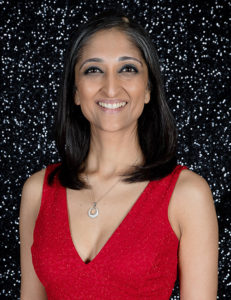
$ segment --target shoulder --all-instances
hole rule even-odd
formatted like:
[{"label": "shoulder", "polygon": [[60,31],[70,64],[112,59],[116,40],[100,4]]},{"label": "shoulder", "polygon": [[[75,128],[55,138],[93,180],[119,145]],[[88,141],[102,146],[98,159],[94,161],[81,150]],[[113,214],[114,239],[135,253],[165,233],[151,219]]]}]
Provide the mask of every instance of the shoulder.
[{"label": "shoulder", "polygon": [[206,180],[201,176],[190,170],[186,169],[185,169],[180,172],[178,180],[175,188],[176,192],[180,195],[184,195],[187,194],[192,196],[189,198],[196,197],[196,199],[200,198],[204,198],[204,196],[211,196],[211,191],[209,186]]},{"label": "shoulder", "polygon": [[27,213],[36,217],[38,213],[40,207],[44,180],[46,169],[43,169],[31,175],[25,182],[23,186],[21,200],[20,211],[21,215],[23,213],[27,214]]},{"label": "shoulder", "polygon": [[209,186],[207,182],[204,178],[197,174],[192,171],[186,169],[181,171],[178,179],[172,196],[174,211],[175,220],[176,220],[179,226],[181,233],[191,226],[195,226],[195,224],[203,225],[203,223],[211,223],[211,218],[214,223],[216,219],[215,214],[214,204],[212,194]]},{"label": "shoulder", "polygon": [[31,175],[25,182],[23,188],[23,193],[26,194],[31,193],[35,194],[36,193],[40,193],[42,189],[44,179],[45,175],[46,169],[43,169]]},{"label": "shoulder", "polygon": [[177,181],[174,192],[174,216],[180,229],[179,239],[180,239],[178,252],[180,287],[180,294],[182,298],[187,299],[191,297],[195,299],[215,299],[217,291],[218,240],[218,225],[216,213],[211,191],[208,184],[204,178],[193,172],[188,170],[182,170]]},{"label": "shoulder", "polygon": [[42,170],[36,172],[33,174],[25,181],[22,192],[23,195],[27,195],[32,193],[35,197],[35,195],[40,195],[41,197],[42,192],[45,175],[46,171],[52,172],[54,169],[60,165],[60,163],[55,163],[57,164],[52,164],[47,166],[47,168],[41,169]]},{"label": "shoulder", "polygon": [[21,283],[21,292],[20,290],[21,299],[41,299],[46,299],[45,290],[37,276],[34,269],[31,254],[32,254],[31,250],[34,240],[33,235],[37,217],[38,217],[41,202],[44,178],[46,169],[42,169],[29,177],[24,184],[22,191],[22,195],[21,199],[19,221],[20,243]]}]

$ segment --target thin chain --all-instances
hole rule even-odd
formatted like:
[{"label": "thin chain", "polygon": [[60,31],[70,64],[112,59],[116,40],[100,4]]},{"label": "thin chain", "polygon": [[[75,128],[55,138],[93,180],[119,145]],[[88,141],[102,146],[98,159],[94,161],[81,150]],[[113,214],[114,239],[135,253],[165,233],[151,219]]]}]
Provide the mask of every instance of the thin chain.
[{"label": "thin chain", "polygon": [[[118,182],[119,184],[120,179],[116,181],[109,189],[109,190],[104,193],[98,200],[99,201],[95,201],[94,192],[93,194],[93,190],[91,187],[92,201],[97,203],[98,205],[98,202],[108,194],[113,188],[113,187],[117,185]],[[89,185],[90,185],[89,182],[88,176],[86,173],[86,177]]]},{"label": "thin chain", "polygon": [[[92,187],[91,188],[91,193],[93,205],[88,211],[88,216],[91,218],[96,218],[98,216],[99,212],[98,208],[96,206],[100,200],[106,196],[116,185],[116,184],[120,182],[120,177],[119,180],[117,180],[103,195],[97,200],[99,201],[95,201],[94,193]],[[90,185],[88,176],[89,175],[85,174],[86,176],[86,180],[87,178],[88,185]],[[135,165],[138,159],[138,157],[134,163],[134,165]]]}]

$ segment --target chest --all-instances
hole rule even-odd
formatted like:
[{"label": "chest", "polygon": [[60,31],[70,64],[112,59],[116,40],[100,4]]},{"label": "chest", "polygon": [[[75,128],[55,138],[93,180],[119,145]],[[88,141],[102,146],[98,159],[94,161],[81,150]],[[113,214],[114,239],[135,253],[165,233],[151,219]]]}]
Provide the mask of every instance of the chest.
[{"label": "chest", "polygon": [[137,183],[130,186],[122,185],[119,186],[112,192],[97,202],[97,208],[99,215],[95,218],[90,218],[87,213],[92,206],[92,194],[90,190],[83,190],[79,191],[67,189],[66,193],[67,197],[67,203],[68,221],[72,240],[78,254],[83,262],[88,263],[93,260],[110,240],[113,235],[127,217],[128,213],[136,209],[136,203],[148,187],[148,182],[143,182],[141,183]]},{"label": "chest", "polygon": [[[176,273],[178,241],[171,228],[168,219],[166,194],[155,190],[155,185],[151,183],[141,188],[135,198],[126,197],[125,193],[115,195],[99,207],[99,216],[93,220],[86,215],[91,201],[87,202],[85,197],[76,194],[71,194],[65,189],[57,189],[46,201],[39,213],[34,232],[34,243],[32,247],[32,256],[35,269],[41,281],[50,293],[57,291],[57,287],[64,292],[72,288],[74,293],[92,290],[92,288],[102,291],[104,297],[107,292],[113,294],[120,293],[121,299],[126,299],[125,294],[130,290],[130,299],[135,299],[134,295],[142,291],[148,295],[151,291],[158,290],[163,283],[163,288],[171,275],[171,283]],[[131,191],[127,194],[132,195]],[[89,258],[90,262],[86,263]],[[94,223],[90,221],[98,221]]]}]

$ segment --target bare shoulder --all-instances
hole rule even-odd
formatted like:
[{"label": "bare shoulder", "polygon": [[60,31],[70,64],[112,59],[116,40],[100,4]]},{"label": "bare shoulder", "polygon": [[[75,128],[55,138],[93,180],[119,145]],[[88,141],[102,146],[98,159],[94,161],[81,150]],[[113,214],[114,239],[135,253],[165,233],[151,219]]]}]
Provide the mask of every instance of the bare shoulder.
[{"label": "bare shoulder", "polygon": [[[193,201],[195,205],[198,201],[198,204],[204,202],[211,201],[212,199],[212,194],[209,186],[206,180],[201,176],[192,171],[185,169],[187,170],[182,170],[180,174],[174,191],[177,196],[178,202],[184,202],[181,204]],[[187,201],[185,200],[188,199]]]},{"label": "bare shoulder", "polygon": [[47,299],[45,289],[41,283],[35,272],[32,261],[31,247],[33,243],[33,234],[36,222],[37,217],[39,213],[41,202],[45,169],[44,169],[35,173],[28,178],[24,184],[22,191],[20,210],[19,228],[20,232],[20,253],[21,275],[21,284],[20,299]]},{"label": "bare shoulder", "polygon": [[40,206],[44,179],[46,169],[42,169],[29,177],[24,184],[22,191],[21,204],[21,210],[27,210],[32,209],[38,212],[38,210]]},{"label": "bare shoulder", "polygon": [[43,169],[33,174],[25,181],[23,189],[40,188],[41,188],[41,184],[43,184],[44,177],[45,175],[45,170],[47,169]]},{"label": "bare shoulder", "polygon": [[173,198],[174,214],[181,231],[189,226],[197,220],[199,221],[206,220],[211,217],[215,220],[215,214],[214,203],[211,190],[206,180],[201,176],[192,171],[188,170],[182,170],[180,174],[176,185],[173,194]]},{"label": "bare shoulder", "polygon": [[178,253],[179,263],[180,293],[181,299],[216,299],[217,287],[218,246],[218,223],[212,194],[208,184],[204,178],[197,174],[189,170],[183,170],[180,174],[173,193],[174,195],[173,201],[174,205],[174,217],[180,232],[179,237],[180,240]]}]

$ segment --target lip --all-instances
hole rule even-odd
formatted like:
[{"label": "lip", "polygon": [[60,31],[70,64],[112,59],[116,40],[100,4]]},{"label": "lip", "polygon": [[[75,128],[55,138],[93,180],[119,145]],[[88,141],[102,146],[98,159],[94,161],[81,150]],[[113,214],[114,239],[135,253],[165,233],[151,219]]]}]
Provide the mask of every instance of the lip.
[{"label": "lip", "polygon": [[99,102],[103,102],[109,104],[119,103],[122,102],[126,102],[127,105],[127,101],[122,99],[99,99],[95,102],[98,104]]},{"label": "lip", "polygon": [[[120,99],[98,99],[96,102],[97,106],[103,111],[109,113],[113,113],[111,114],[116,113],[122,111],[126,106],[128,102],[126,100]],[[108,104],[112,104],[117,103],[126,102],[126,104],[124,106],[116,108],[111,109],[104,107],[100,106],[99,103],[99,102],[103,102]]]}]

